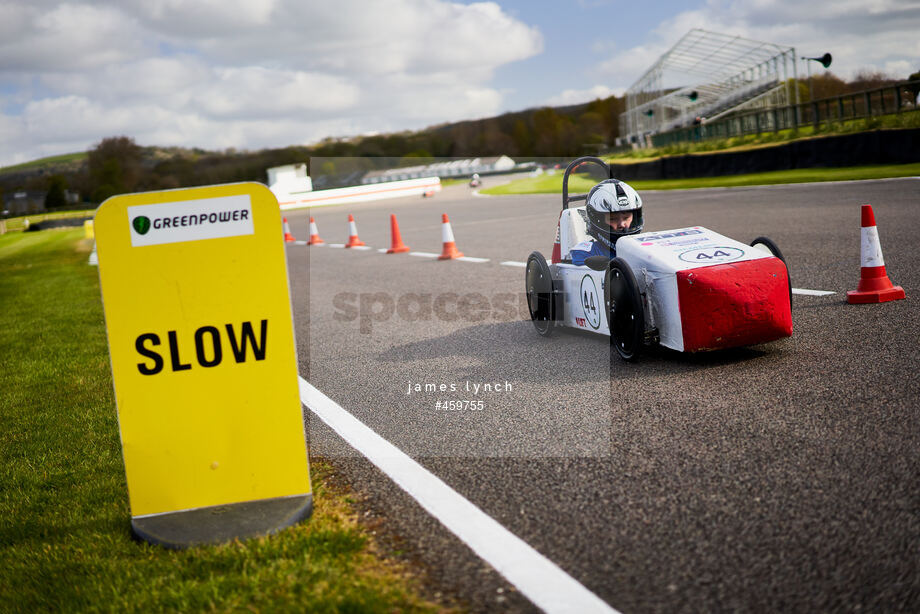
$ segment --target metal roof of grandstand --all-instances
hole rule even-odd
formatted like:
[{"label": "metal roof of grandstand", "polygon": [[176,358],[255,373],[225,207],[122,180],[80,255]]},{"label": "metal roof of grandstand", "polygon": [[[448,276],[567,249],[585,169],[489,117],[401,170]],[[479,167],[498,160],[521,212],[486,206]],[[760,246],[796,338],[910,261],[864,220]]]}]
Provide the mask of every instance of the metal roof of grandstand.
[{"label": "metal roof of grandstand", "polygon": [[789,102],[789,78],[796,78],[795,48],[693,28],[657,60],[626,92],[626,111],[620,115],[620,136],[632,143],[640,142],[642,136],[684,127],[703,118],[714,119],[747,107],[780,106]]},{"label": "metal roof of grandstand", "polygon": [[753,40],[737,36],[712,32],[701,29],[692,29],[660,58],[629,88],[630,92],[645,89],[644,84],[651,77],[656,79],[663,73],[673,71],[680,74],[698,76],[709,82],[717,82],[731,77],[753,66],[770,61],[777,56],[789,52],[790,48],[771,43]]}]

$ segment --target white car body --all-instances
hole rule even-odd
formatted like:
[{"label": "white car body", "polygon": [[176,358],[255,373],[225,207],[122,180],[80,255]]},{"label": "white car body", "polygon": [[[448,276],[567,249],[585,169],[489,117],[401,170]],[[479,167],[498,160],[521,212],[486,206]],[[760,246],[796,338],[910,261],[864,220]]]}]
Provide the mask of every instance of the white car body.
[{"label": "white car body", "polygon": [[[660,345],[679,351],[694,351],[774,340],[791,334],[791,313],[787,296],[789,285],[785,264],[769,252],[737,241],[700,226],[652,232],[622,237],[617,242],[617,256],[628,264],[635,276],[642,299],[646,331],[656,330]],[[559,220],[559,261],[549,265],[554,282],[564,296],[562,324],[569,327],[610,336],[604,289],[606,272],[571,264],[570,252],[573,247],[588,240],[584,207],[564,209]]]}]

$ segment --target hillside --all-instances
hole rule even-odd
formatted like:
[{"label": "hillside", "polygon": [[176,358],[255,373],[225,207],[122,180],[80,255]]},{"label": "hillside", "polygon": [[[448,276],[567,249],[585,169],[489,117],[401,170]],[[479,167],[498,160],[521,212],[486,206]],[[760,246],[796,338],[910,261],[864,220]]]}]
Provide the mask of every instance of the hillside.
[{"label": "hillside", "polygon": [[324,171],[342,175],[387,166],[418,163],[420,158],[507,155],[517,159],[540,157],[568,157],[601,148],[615,139],[618,133],[618,117],[624,106],[623,98],[612,97],[579,105],[555,108],[536,108],[489,118],[433,126],[420,131],[326,140],[312,146],[294,146],[250,152],[230,150],[220,152],[175,147],[137,146],[128,136],[106,139],[90,152],[56,156],[0,169],[0,193],[8,194],[14,191],[45,192],[53,180],[62,181],[66,188],[79,193],[81,202],[98,202],[109,195],[123,191],[151,190],[240,181],[266,181],[266,168],[318,158],[337,158]]},{"label": "hillside", "polygon": [[[97,204],[112,194],[242,181],[265,181],[268,167],[312,160],[311,174],[332,177],[325,185],[337,185],[367,170],[420,163],[426,158],[465,157],[508,155],[518,161],[540,158],[562,161],[581,155],[606,151],[619,135],[619,116],[625,109],[625,100],[615,96],[578,105],[534,108],[489,118],[436,125],[422,130],[342,139],[329,138],[315,144],[254,151],[208,151],[197,148],[139,146],[128,136],[106,138],[88,152],[63,155],[0,169],[0,194],[22,191],[43,194],[52,186],[77,193],[82,202]],[[673,155],[795,139],[810,133],[809,127],[799,132],[752,138],[716,139],[653,151],[643,150],[642,156]],[[848,83],[828,74],[812,79],[816,98],[833,96],[893,82],[879,74],[865,74]],[[896,126],[861,124],[846,130],[867,130],[890,127],[909,128],[901,122]],[[799,90],[808,89],[800,81]]]}]

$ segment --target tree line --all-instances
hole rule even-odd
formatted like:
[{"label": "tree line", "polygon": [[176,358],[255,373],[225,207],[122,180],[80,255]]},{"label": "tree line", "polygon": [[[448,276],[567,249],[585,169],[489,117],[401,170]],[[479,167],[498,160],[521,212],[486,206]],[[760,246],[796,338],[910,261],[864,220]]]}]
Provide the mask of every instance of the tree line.
[{"label": "tree line", "polygon": [[316,159],[326,159],[326,170],[341,175],[380,167],[380,163],[403,165],[416,164],[427,158],[492,156],[507,155],[515,159],[542,157],[568,157],[603,147],[618,137],[618,117],[625,107],[623,98],[611,97],[584,104],[558,108],[541,108],[506,114],[496,117],[434,126],[418,131],[340,139],[326,139],[312,146],[295,146],[249,152],[230,150],[218,152],[184,148],[141,147],[129,135],[104,138],[89,151],[84,163],[71,168],[43,169],[0,175],[0,189],[5,193],[18,190],[47,192],[46,206],[57,209],[66,205],[65,190],[76,192],[83,203],[99,203],[114,194],[243,181],[266,181],[266,168]]},{"label": "tree line", "polygon": [[[327,139],[312,146],[295,146],[250,152],[230,150],[219,152],[183,148],[141,147],[129,136],[106,137],[89,151],[84,163],[75,168],[0,176],[0,190],[30,190],[47,192],[46,206],[51,209],[66,206],[65,191],[77,191],[83,203],[98,203],[115,194],[243,181],[266,181],[266,168],[314,160],[322,166],[309,172],[345,177],[383,166],[418,164],[428,158],[456,157],[460,158],[507,155],[518,161],[537,158],[565,159],[603,150],[619,136],[619,115],[625,111],[625,97],[612,96],[587,103],[565,107],[545,107],[504,114],[496,117],[439,125],[418,131],[342,139]],[[815,98],[829,97],[891,84],[897,81],[880,73],[864,71],[848,82],[826,72],[811,77]]]}]

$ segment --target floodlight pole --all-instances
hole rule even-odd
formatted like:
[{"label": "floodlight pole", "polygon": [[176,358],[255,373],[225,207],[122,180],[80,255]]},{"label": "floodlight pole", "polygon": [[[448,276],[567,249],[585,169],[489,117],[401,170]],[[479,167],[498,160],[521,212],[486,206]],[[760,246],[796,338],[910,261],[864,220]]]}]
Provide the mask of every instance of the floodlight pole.
[{"label": "floodlight pole", "polygon": [[820,57],[802,57],[801,59],[806,61],[806,65],[808,77],[810,96],[810,102],[814,102],[814,98],[812,81],[810,73],[810,65],[807,61],[815,61],[821,63],[826,69],[830,66],[832,59],[831,53],[826,53]]},{"label": "floodlight pole", "polygon": [[797,68],[797,62],[795,54],[795,48],[791,48],[792,54],[793,81],[794,99],[794,108],[793,119],[796,131],[799,123],[799,111],[800,97],[798,85]]},{"label": "floodlight pole", "polygon": [[814,98],[813,90],[813,86],[810,71],[810,63],[807,61],[812,58],[802,57],[801,59],[806,61],[807,77],[808,82],[809,86],[810,102],[813,102]]}]

